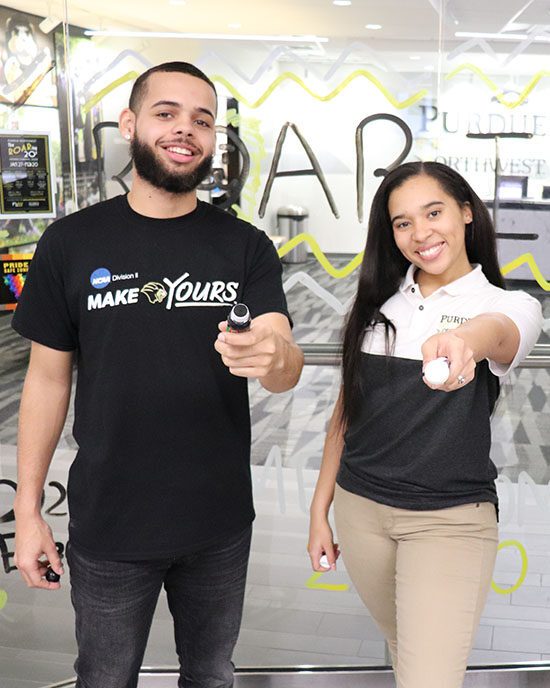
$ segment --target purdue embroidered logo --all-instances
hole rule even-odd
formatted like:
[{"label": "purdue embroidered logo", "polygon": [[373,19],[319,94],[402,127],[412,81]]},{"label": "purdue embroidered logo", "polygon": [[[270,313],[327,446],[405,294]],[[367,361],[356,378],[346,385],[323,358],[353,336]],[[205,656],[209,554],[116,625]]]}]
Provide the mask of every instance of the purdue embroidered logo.
[{"label": "purdue embroidered logo", "polygon": [[448,315],[442,314],[439,323],[437,330],[438,333],[443,333],[455,329],[465,322],[469,321],[469,318],[455,315]]},{"label": "purdue embroidered logo", "polygon": [[166,290],[162,284],[158,282],[149,282],[143,286],[140,291],[142,293],[146,296],[150,303],[161,303],[168,295]]}]

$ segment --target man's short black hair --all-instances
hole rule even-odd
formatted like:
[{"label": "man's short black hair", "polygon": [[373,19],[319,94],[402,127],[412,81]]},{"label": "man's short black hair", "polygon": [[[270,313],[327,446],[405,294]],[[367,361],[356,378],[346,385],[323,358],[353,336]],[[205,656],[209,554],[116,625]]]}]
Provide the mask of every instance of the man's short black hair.
[{"label": "man's short black hair", "polygon": [[139,76],[135,82],[132,89],[129,101],[129,107],[134,113],[138,112],[147,89],[147,81],[152,74],[162,72],[176,72],[190,75],[206,82],[213,90],[217,98],[216,88],[211,80],[202,71],[192,64],[185,62],[175,61],[173,62],[168,62],[157,65],[149,69]]}]

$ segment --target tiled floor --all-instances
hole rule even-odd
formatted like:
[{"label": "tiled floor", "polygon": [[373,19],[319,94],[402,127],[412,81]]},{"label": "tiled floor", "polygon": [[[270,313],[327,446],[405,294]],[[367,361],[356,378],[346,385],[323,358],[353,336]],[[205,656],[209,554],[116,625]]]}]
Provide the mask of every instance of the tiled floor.
[{"label": "tiled floor", "polygon": [[[253,469],[257,513],[244,618],[235,660],[239,666],[320,664],[379,664],[385,661],[385,645],[340,564],[338,572],[312,578],[306,554],[307,511],[320,461],[324,431],[339,384],[337,368],[308,367],[295,391],[270,396],[257,385],[251,385],[253,432]],[[505,389],[494,420],[494,457],[501,473],[501,540],[514,539],[526,548],[529,569],[522,586],[510,595],[491,592],[470,660],[474,663],[550,659],[550,492],[547,484],[550,477],[550,369],[520,370]],[[67,587],[55,594],[27,590],[15,573],[0,572],[0,688],[30,688],[70,677],[75,647],[72,632],[72,616]],[[290,307],[296,323],[294,333],[298,342],[337,341],[342,322],[341,307],[354,291],[354,276],[340,281],[330,277],[316,263],[285,267]],[[9,316],[0,318],[0,478],[15,479],[15,447],[17,406],[28,349],[9,329]],[[163,597],[159,603],[144,664],[149,665],[175,665],[169,614]],[[523,564],[518,549],[513,546],[500,551],[494,580],[503,588],[515,584]],[[70,435],[71,413],[47,482],[66,484],[67,471],[76,447]],[[9,510],[13,494],[9,486],[0,485],[0,515]],[[66,540],[67,516],[49,519],[55,535]],[[550,298],[541,293],[548,322],[543,341],[550,342]],[[14,543],[6,536],[13,532],[13,522],[0,523],[8,548]],[[54,502],[60,493],[50,484],[46,490],[47,506]],[[348,259],[333,258],[334,264],[343,265]],[[326,590],[326,585],[345,589]],[[529,475],[536,485],[529,485]]]}]

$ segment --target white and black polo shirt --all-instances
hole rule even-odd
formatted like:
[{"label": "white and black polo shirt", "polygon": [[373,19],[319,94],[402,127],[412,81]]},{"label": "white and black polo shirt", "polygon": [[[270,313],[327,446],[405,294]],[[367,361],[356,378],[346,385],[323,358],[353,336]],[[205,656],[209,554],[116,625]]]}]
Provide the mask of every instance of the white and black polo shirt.
[{"label": "white and black polo shirt", "polygon": [[[490,459],[490,417],[499,392],[499,378],[505,375],[527,355],[537,341],[542,325],[541,307],[538,301],[523,291],[507,291],[490,284],[477,264],[471,272],[424,298],[414,279],[416,267],[410,267],[399,289],[380,309],[396,328],[395,345],[391,356],[386,355],[385,329],[383,323],[367,331],[362,348],[361,372],[363,385],[361,409],[347,430],[337,483],[344,489],[384,504],[414,510],[445,508],[466,503],[484,501],[498,502],[494,482],[498,471]],[[474,381],[452,393],[429,389],[422,380],[422,345],[430,336],[456,328],[468,319],[489,312],[503,313],[514,321],[520,333],[520,346],[512,363],[506,366],[490,361],[478,362]]]}]

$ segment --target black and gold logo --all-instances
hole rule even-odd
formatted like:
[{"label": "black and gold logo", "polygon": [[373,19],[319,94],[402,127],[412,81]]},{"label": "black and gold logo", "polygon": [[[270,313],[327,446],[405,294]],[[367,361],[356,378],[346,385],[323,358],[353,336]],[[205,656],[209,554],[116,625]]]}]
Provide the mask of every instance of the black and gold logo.
[{"label": "black and gold logo", "polygon": [[150,303],[162,303],[167,296],[167,292],[163,284],[156,282],[148,282],[141,288],[140,292],[146,296]]}]

